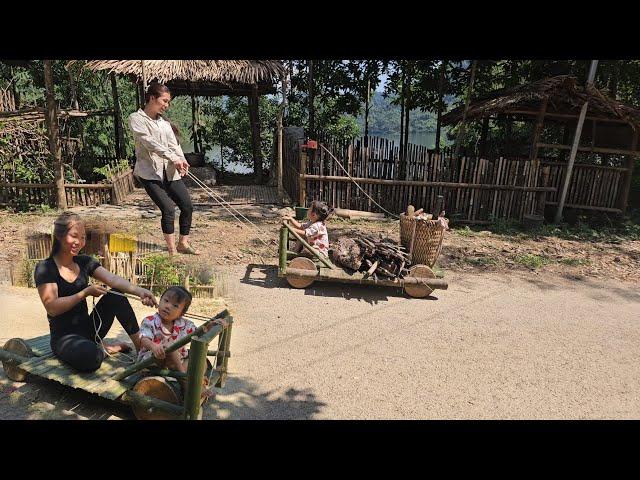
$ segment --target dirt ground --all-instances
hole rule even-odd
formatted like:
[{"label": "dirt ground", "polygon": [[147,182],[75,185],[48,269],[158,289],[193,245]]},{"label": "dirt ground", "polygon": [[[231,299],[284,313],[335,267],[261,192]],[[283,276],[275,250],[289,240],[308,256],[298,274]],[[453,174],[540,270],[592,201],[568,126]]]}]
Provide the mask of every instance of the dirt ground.
[{"label": "dirt ground", "polygon": [[[615,237],[585,241],[559,235],[499,234],[486,230],[457,228],[447,233],[437,266],[451,286],[426,300],[408,299],[400,292],[335,285],[316,285],[306,290],[291,290],[275,270],[280,207],[274,205],[235,207],[255,223],[265,246],[252,230],[241,226],[221,208],[200,204],[195,211],[191,241],[203,252],[199,257],[184,256],[184,261],[210,265],[229,274],[229,294],[225,301],[236,317],[228,386],[205,413],[205,418],[635,418],[640,412],[636,394],[640,385],[637,348],[640,331],[637,326],[640,241]],[[17,214],[0,211],[0,294],[4,307],[0,320],[1,342],[11,337],[30,337],[47,333],[43,310],[35,290],[9,286],[11,277],[25,276],[20,267],[28,233],[50,232],[55,213]],[[132,418],[128,408],[43,379],[33,379],[23,385],[9,381],[2,372],[0,376],[0,419],[71,418]],[[77,208],[89,225],[135,235],[162,245],[158,210],[138,191],[126,207]],[[328,225],[331,239],[354,230],[399,238],[397,222],[331,220]],[[195,299],[194,312],[207,313],[223,308],[221,300]],[[135,311],[143,316],[145,307],[137,306]]]}]

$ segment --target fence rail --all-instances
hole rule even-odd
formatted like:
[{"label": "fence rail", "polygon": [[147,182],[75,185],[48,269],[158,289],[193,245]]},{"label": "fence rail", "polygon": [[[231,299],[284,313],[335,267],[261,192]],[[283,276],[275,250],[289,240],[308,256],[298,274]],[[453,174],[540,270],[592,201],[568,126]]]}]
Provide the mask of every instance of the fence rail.
[{"label": "fence rail", "polygon": [[[133,171],[131,170],[113,176],[108,183],[98,184],[67,183],[64,187],[66,200],[69,207],[108,204],[120,205],[130,193],[134,191]],[[21,207],[28,205],[47,205],[51,207],[56,207],[56,197],[55,184],[23,183],[16,183],[0,182],[0,205],[6,206]]]},{"label": "fence rail", "polygon": [[[306,205],[315,199],[325,201],[335,207],[380,212],[375,203],[394,213],[401,213],[410,204],[434,213],[438,196],[443,195],[448,216],[460,221],[481,223],[496,218],[522,219],[525,214],[540,213],[547,204],[556,205],[566,170],[566,163],[502,157],[495,159],[465,157],[453,158],[450,151],[436,153],[423,146],[408,144],[406,155],[401,160],[398,147],[392,141],[370,136],[366,145],[363,138],[341,144],[320,136],[319,140],[332,154],[321,148],[317,150],[303,150],[294,139],[286,139],[283,154],[283,185],[292,199]],[[617,212],[621,212],[626,202],[623,185],[630,173],[629,168],[582,164],[575,164],[566,203],[568,207]],[[351,181],[336,159],[361,187],[365,194]]]}]

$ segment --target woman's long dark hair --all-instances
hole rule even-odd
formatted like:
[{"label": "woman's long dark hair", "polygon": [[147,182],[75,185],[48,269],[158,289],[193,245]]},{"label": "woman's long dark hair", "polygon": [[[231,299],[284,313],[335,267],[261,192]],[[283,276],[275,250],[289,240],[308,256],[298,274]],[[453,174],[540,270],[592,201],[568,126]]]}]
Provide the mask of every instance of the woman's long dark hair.
[{"label": "woman's long dark hair", "polygon": [[54,224],[52,246],[49,258],[51,258],[59,252],[61,247],[61,240],[68,232],[72,227],[78,224],[83,224],[83,221],[79,215],[71,212],[64,212],[55,220]]},{"label": "woman's long dark hair", "polygon": [[[171,95],[170,89],[166,85],[155,82],[151,82],[145,94],[145,103],[148,103],[152,97],[159,98],[163,93],[167,93]],[[161,115],[163,119],[169,122],[170,125],[179,144],[181,140],[181,135],[178,127],[172,122],[167,118]]]}]

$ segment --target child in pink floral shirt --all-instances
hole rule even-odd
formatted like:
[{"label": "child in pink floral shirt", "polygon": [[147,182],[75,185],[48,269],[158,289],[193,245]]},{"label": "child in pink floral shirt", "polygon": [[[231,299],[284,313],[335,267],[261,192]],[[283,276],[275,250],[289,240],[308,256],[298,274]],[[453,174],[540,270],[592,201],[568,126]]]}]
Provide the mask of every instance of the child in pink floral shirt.
[{"label": "child in pink floral shirt", "polygon": [[163,367],[179,371],[186,372],[188,363],[186,347],[183,347],[166,355],[165,349],[177,340],[193,332],[196,328],[193,322],[182,317],[186,312],[192,300],[191,294],[182,287],[174,286],[167,289],[162,295],[159,303],[158,312],[145,318],[140,324],[141,349],[138,355],[138,361],[145,359],[153,355]]},{"label": "child in pink floral shirt", "polygon": [[[307,215],[309,221],[301,223],[292,218],[285,219],[291,224],[293,230],[304,238],[312,247],[323,255],[328,256],[329,242],[327,229],[325,224],[325,220],[332,211],[325,203],[318,201],[313,201]],[[298,241],[294,247],[297,252],[310,256],[311,254],[305,250],[302,244]]]}]

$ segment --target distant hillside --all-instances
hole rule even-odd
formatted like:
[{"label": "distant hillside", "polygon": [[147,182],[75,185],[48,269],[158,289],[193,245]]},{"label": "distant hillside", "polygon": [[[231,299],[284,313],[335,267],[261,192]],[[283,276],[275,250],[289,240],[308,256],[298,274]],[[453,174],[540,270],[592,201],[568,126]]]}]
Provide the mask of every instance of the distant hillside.
[{"label": "distant hillside", "polygon": [[[392,105],[389,98],[384,98],[381,92],[375,92],[371,109],[369,115],[369,130],[371,134],[377,134],[390,135],[399,134],[400,128],[400,118],[401,110],[400,106]],[[422,112],[419,110],[412,110],[410,117],[410,132],[435,132],[436,128],[436,119],[437,117],[435,112]],[[364,131],[364,112],[357,120],[362,133]],[[445,103],[449,104],[455,99],[451,98],[445,98]]]}]

